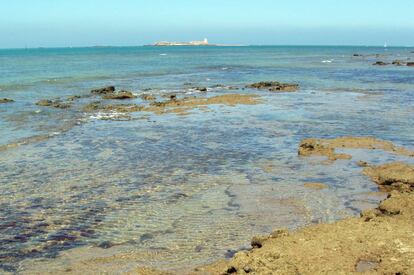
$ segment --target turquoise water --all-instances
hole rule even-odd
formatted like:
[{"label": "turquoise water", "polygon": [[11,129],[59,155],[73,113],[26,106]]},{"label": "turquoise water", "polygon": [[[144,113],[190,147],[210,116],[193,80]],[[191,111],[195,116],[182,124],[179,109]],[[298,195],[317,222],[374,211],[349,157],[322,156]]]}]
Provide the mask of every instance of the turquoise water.
[{"label": "turquoise water", "polygon": [[[14,103],[0,104],[0,193],[0,272],[61,271],[80,260],[69,255],[78,255],[82,258],[130,255],[128,263],[113,261],[125,271],[139,264],[173,270],[206,263],[232,255],[235,251],[248,247],[251,236],[268,232],[277,227],[295,228],[320,221],[330,222],[349,216],[357,215],[363,209],[376,205],[382,197],[370,193],[377,190],[375,185],[361,174],[355,162],[361,160],[380,163],[392,160],[412,160],[376,151],[353,150],[354,159],[326,166],[317,159],[304,159],[297,156],[298,142],[307,137],[333,137],[347,135],[374,136],[414,150],[414,68],[402,66],[371,66],[375,61],[414,60],[413,48],[336,47],[132,47],[128,48],[95,48],[0,50],[0,96],[15,99]],[[211,96],[233,93],[260,95],[261,103],[257,105],[208,106],[208,110],[194,109],[186,116],[171,114],[133,113],[126,121],[102,120],[102,115],[82,112],[82,106],[98,99],[89,97],[90,89],[110,85],[139,94],[151,93],[161,100],[164,94]],[[248,83],[269,80],[300,83],[301,89],[294,93],[273,93],[242,88]],[[40,99],[65,98],[74,95],[84,95],[67,110],[34,105]],[[305,182],[322,182],[331,187],[320,192],[303,188]],[[210,87],[206,95],[194,90],[191,86]],[[137,98],[127,102],[143,104],[143,100]],[[364,56],[355,58],[354,52]]]}]

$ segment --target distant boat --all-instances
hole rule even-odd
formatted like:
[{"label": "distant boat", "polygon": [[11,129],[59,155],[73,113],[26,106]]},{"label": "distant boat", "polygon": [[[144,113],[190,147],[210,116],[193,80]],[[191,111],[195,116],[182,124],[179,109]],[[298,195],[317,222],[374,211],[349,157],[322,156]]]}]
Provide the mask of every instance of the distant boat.
[{"label": "distant boat", "polygon": [[388,47],[386,42],[385,41],[384,48],[387,48]]}]

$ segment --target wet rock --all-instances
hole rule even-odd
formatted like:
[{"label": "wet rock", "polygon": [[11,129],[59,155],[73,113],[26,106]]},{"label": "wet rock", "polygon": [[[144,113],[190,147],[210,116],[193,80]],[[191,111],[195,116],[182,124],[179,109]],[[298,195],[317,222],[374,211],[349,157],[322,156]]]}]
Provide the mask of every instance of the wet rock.
[{"label": "wet rock", "polygon": [[225,274],[233,274],[237,273],[237,269],[233,266],[229,267],[226,271]]},{"label": "wet rock", "polygon": [[363,173],[368,176],[382,188],[386,190],[386,191],[397,190],[401,192],[408,192],[414,190],[414,166],[399,162],[394,162],[383,165],[368,167],[364,169]]},{"label": "wet rock", "polygon": [[154,239],[154,235],[150,233],[146,233],[142,235],[141,236],[139,240],[141,243],[144,242]]},{"label": "wet rock", "polygon": [[205,87],[195,87],[194,89],[199,91],[202,92],[206,92],[209,90]]},{"label": "wet rock", "polygon": [[75,96],[70,96],[66,99],[69,101],[76,101],[74,100],[79,99],[83,97],[79,95],[73,95]]},{"label": "wet rock", "polygon": [[71,106],[71,104],[59,101],[60,100],[41,100],[37,102],[36,105],[46,107],[51,107],[63,109],[70,108]]},{"label": "wet rock", "polygon": [[336,153],[334,150],[339,148],[343,149],[347,148],[350,149],[354,149],[381,150],[390,152],[394,154],[409,156],[414,156],[414,152],[402,147],[398,147],[394,145],[390,142],[381,140],[371,137],[337,137],[339,138],[327,139],[316,139],[312,138],[306,139],[301,142],[299,146],[298,154],[302,156],[310,156],[314,155],[327,157],[329,161],[334,161],[340,159],[350,159],[353,157],[351,155],[347,154]]},{"label": "wet rock", "polygon": [[156,100],[156,97],[152,95],[148,94],[144,94],[139,97],[143,100],[149,101],[154,100]]},{"label": "wet rock", "polygon": [[291,91],[289,92],[296,91],[299,87],[299,85],[298,84],[290,83],[270,82],[266,81],[264,82],[260,82],[251,84],[246,86],[246,88],[252,88],[256,89],[272,91],[272,92],[283,91]]},{"label": "wet rock", "polygon": [[14,102],[14,100],[6,98],[0,98],[0,103],[9,103]]},{"label": "wet rock", "polygon": [[360,57],[364,55],[358,54],[353,54],[354,57]]},{"label": "wet rock", "polygon": [[114,244],[112,242],[108,241],[104,241],[100,243],[99,242],[98,247],[104,249],[108,249],[114,246]]},{"label": "wet rock", "polygon": [[408,62],[407,61],[406,66],[413,67],[414,67],[414,62]]},{"label": "wet rock", "polygon": [[200,252],[205,248],[201,245],[197,245],[194,250],[194,251],[198,253]]},{"label": "wet rock", "polygon": [[390,64],[382,61],[378,61],[374,63],[373,64],[373,65],[378,66],[383,66],[388,65]]},{"label": "wet rock", "polygon": [[127,91],[123,91],[123,90],[116,93],[109,93],[104,95],[103,98],[106,99],[121,99],[119,100],[126,99],[132,99],[137,97],[133,94],[134,93]]},{"label": "wet rock", "polygon": [[394,60],[392,63],[392,65],[401,66],[405,65],[405,63],[403,61],[399,60]]},{"label": "wet rock", "polygon": [[261,248],[266,240],[268,240],[268,237],[266,236],[256,236],[252,238],[251,243],[252,248]]},{"label": "wet rock", "polygon": [[107,94],[115,92],[115,87],[113,86],[107,86],[107,87],[96,89],[91,90],[91,93],[94,94]]},{"label": "wet rock", "polygon": [[143,106],[140,106],[136,104],[126,104],[108,105],[104,105],[100,102],[93,102],[86,105],[82,108],[84,112],[111,112],[128,113],[141,111],[143,108]]},{"label": "wet rock", "polygon": [[357,164],[359,167],[368,167],[369,166],[368,162],[364,161],[358,161]]}]

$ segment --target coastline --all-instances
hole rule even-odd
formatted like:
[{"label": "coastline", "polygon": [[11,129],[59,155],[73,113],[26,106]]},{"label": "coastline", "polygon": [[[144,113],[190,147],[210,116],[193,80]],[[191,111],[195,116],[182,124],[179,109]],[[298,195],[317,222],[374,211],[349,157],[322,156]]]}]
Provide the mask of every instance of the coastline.
[{"label": "coastline", "polygon": [[[361,173],[372,175],[376,165],[396,161],[412,162],[413,153],[389,142],[373,138],[357,138],[356,135],[384,138],[411,149],[412,134],[410,124],[410,84],[396,74],[409,76],[410,67],[390,65],[395,56],[380,56],[389,67],[372,67],[374,56],[356,57],[349,55],[347,60],[365,67],[367,73],[382,71],[402,84],[388,83],[360,85],[351,78],[346,86],[333,83],[327,88],[320,88],[315,81],[314,87],[303,80],[306,76],[277,78],[292,83],[252,82],[275,78],[267,75],[257,79],[257,70],[251,71],[251,80],[247,77],[235,82],[232,77],[242,75],[245,69],[232,66],[208,66],[195,74],[201,79],[193,79],[193,73],[170,77],[162,76],[150,77],[150,81],[131,86],[116,79],[102,85],[116,85],[90,91],[91,87],[100,87],[102,81],[69,90],[57,96],[56,87],[65,86],[66,78],[45,80],[38,86],[54,93],[43,93],[28,99],[21,93],[9,93],[2,109],[11,126],[41,126],[32,138],[11,138],[0,149],[4,151],[4,202],[12,205],[5,228],[13,233],[2,240],[4,271],[43,274],[50,272],[78,274],[90,270],[97,272],[128,272],[142,266],[138,274],[163,273],[151,269],[202,274],[215,260],[230,259],[237,251],[248,251],[251,236],[271,233],[274,225],[288,227],[292,234],[280,229],[270,236],[255,238],[251,252],[265,248],[261,241],[271,243],[276,235],[283,239],[294,235],[289,243],[293,248],[300,231],[315,223],[329,223],[356,216],[367,208],[375,208],[392,188],[406,194],[405,185],[396,185],[377,193],[376,185]],[[265,273],[239,265],[229,270],[231,260],[212,272]],[[323,63],[322,57],[314,57],[314,67],[343,71],[336,63]],[[168,50],[150,49],[148,60],[171,61],[160,56]],[[15,162],[28,169],[24,174],[13,174]],[[32,175],[37,184],[18,185]],[[29,224],[28,229],[12,228],[14,222]],[[362,260],[375,267],[377,260],[373,257]],[[325,235],[321,242],[329,238],[329,233],[318,230]],[[26,211],[33,216],[20,215],[18,211]],[[301,150],[300,157],[295,153],[299,144]],[[57,182],[63,189],[54,191]],[[258,255],[261,261],[266,260],[266,255]],[[184,50],[183,57],[194,50]],[[15,199],[14,191],[23,197]],[[320,263],[316,261],[309,264],[316,267]],[[233,49],[238,55],[245,51]],[[165,152],[175,157],[165,158]],[[46,171],[36,175],[36,169]],[[328,232],[340,229],[329,227]],[[23,246],[14,245],[17,239]],[[98,133],[111,133],[110,137]],[[317,239],[317,234],[308,238]]]},{"label": "coastline", "polygon": [[[198,267],[191,271],[180,273],[193,275],[202,274],[208,275],[223,274],[379,274],[414,274],[414,268],[414,204],[414,166],[400,162],[391,162],[383,165],[373,166],[365,163],[361,164],[363,174],[369,177],[377,184],[380,189],[387,192],[388,197],[375,208],[363,211],[360,217],[350,217],[331,224],[327,223],[312,225],[290,232],[286,229],[277,229],[268,235],[252,237],[250,250],[237,252],[232,259],[218,261],[209,265]],[[343,138],[321,141],[330,144],[342,140],[347,146],[341,145],[341,147],[367,148],[372,149],[391,150],[398,154],[414,153],[402,148],[396,147],[389,142],[368,138],[343,137]],[[129,274],[166,275],[179,274],[143,268],[140,268]],[[347,156],[348,160],[353,157]]]}]

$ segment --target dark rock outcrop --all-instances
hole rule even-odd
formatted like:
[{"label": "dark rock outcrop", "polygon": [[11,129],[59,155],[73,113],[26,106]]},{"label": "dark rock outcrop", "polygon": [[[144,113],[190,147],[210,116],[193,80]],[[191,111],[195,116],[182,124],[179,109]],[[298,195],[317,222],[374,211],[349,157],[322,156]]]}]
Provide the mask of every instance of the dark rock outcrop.
[{"label": "dark rock outcrop", "polygon": [[107,87],[96,89],[91,90],[91,93],[94,94],[107,94],[115,92],[115,87],[113,86],[107,86]]},{"label": "dark rock outcrop", "polygon": [[283,91],[296,91],[299,87],[299,85],[294,83],[286,83],[274,82],[267,81],[263,82],[260,82],[251,84],[246,86],[246,88],[252,88],[256,89],[272,91],[272,92]]},{"label": "dark rock outcrop", "polygon": [[6,98],[0,98],[0,103],[9,103],[14,102],[14,100]]},{"label": "dark rock outcrop", "polygon": [[104,99],[132,99],[137,97],[131,92],[129,91],[125,91],[123,90],[115,93],[113,92],[105,94],[103,96]]},{"label": "dark rock outcrop", "polygon": [[374,63],[373,64],[373,65],[378,66],[383,66],[388,65],[390,64],[382,61],[378,61]]},{"label": "dark rock outcrop", "polygon": [[414,62],[407,62],[406,66],[413,67],[414,67]]},{"label": "dark rock outcrop", "polygon": [[403,61],[399,60],[394,60],[392,63],[392,65],[401,66],[405,65],[405,63]]}]

